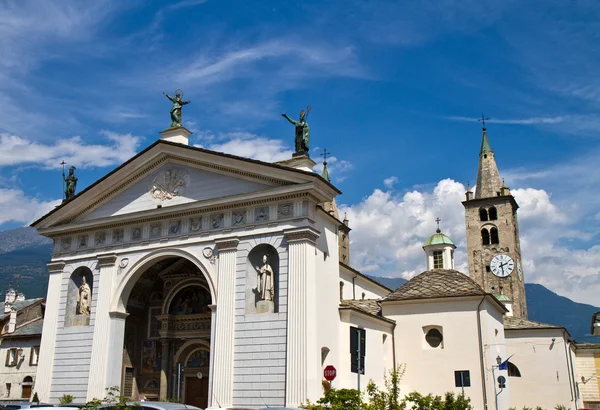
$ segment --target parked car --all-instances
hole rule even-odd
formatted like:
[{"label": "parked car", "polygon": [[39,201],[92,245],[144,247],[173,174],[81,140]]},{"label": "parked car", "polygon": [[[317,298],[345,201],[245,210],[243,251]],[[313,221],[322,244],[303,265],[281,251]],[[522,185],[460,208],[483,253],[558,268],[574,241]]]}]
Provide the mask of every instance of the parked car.
[{"label": "parked car", "polygon": [[52,406],[54,405],[45,403],[29,402],[15,402],[11,403],[7,403],[3,405],[9,410],[17,410],[35,408],[50,407],[54,407]]}]

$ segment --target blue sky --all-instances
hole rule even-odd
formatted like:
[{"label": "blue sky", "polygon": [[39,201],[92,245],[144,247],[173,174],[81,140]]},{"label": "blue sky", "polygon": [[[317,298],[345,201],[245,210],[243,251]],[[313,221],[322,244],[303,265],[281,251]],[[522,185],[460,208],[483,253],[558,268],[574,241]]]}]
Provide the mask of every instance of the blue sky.
[{"label": "blue sky", "polygon": [[273,162],[291,155],[293,129],[279,114],[294,116],[309,104],[313,159],[324,146],[334,155],[329,164],[333,181],[344,193],[337,201],[352,220],[352,264],[374,274],[411,277],[425,268],[421,244],[435,228],[434,217],[441,216],[443,229],[460,245],[456,263],[466,271],[464,252],[464,218],[461,202],[466,184],[475,181],[481,133],[476,117],[489,115],[488,130],[501,172],[521,205],[520,218],[527,281],[541,283],[573,299],[593,303],[600,287],[598,229],[600,223],[598,183],[600,79],[596,73],[600,60],[600,5],[593,1],[531,1],[526,3],[508,0],[366,1],[230,1],[226,0],[140,1],[0,1],[0,231],[27,224],[52,207],[61,196],[60,161],[78,166],[79,191],[157,139],[159,131],[169,126],[169,101],[161,94],[181,87],[192,103],[184,108],[184,124],[194,132],[192,144]]}]

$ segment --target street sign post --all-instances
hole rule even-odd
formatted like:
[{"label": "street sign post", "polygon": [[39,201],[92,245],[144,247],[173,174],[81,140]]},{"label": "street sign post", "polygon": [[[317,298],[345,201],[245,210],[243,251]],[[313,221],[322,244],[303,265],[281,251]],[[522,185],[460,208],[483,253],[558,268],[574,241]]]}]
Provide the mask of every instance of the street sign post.
[{"label": "street sign post", "polygon": [[326,366],[323,372],[323,375],[326,380],[332,382],[336,377],[337,372],[335,367],[331,365],[327,365],[329,366]]}]

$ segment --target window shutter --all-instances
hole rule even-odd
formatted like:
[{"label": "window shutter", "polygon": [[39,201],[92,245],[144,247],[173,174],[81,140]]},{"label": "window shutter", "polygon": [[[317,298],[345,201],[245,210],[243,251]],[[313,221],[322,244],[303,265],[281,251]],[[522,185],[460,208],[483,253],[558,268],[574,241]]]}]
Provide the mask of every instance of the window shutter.
[{"label": "window shutter", "polygon": [[9,366],[10,358],[11,349],[9,349],[8,348],[5,362],[5,366],[7,367]]}]

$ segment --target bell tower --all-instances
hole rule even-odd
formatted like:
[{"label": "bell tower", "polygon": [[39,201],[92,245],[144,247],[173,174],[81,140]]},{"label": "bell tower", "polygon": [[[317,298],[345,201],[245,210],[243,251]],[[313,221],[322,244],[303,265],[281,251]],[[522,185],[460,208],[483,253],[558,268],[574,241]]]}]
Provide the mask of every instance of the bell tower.
[{"label": "bell tower", "polygon": [[485,123],[485,119],[482,115],[482,140],[479,157],[479,164],[475,194],[468,187],[463,205],[465,209],[467,245],[469,272],[469,276],[479,284],[485,291],[512,302],[513,316],[527,319],[527,307],[522,266],[517,214],[518,204],[500,177],[492,148],[488,139]]}]

